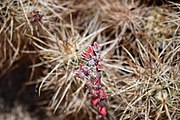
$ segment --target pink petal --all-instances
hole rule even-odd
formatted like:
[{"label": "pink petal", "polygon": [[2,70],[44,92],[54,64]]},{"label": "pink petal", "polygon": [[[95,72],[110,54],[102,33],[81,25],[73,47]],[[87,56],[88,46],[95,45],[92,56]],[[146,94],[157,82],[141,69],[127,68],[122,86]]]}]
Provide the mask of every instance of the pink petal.
[{"label": "pink petal", "polygon": [[87,52],[91,55],[94,56],[94,52],[92,46],[89,45],[88,50]]},{"label": "pink petal", "polygon": [[96,42],[94,42],[93,48],[95,52],[98,52],[100,49],[100,47],[98,43]]},{"label": "pink petal", "polygon": [[100,99],[98,97],[94,97],[94,95],[91,99],[92,104],[95,106],[100,102]]},{"label": "pink petal", "polygon": [[86,52],[82,52],[82,56],[87,59],[90,59],[91,58],[90,54]]},{"label": "pink petal", "polygon": [[98,109],[98,113],[101,115],[105,116],[107,113],[106,107],[104,106],[99,106]]}]

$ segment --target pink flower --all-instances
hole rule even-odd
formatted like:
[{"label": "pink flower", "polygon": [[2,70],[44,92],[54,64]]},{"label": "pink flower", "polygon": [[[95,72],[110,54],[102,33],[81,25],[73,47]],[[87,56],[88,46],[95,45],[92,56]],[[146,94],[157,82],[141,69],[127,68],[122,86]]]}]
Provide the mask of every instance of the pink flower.
[{"label": "pink flower", "polygon": [[98,113],[103,116],[105,116],[107,113],[106,107],[104,106],[99,106],[98,109]]}]

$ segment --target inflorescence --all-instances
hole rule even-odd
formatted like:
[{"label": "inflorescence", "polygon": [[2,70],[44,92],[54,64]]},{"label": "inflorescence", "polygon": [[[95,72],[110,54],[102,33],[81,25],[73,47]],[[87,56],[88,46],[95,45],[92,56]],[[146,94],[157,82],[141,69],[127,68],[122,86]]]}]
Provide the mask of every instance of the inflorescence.
[{"label": "inflorescence", "polygon": [[82,53],[83,58],[88,62],[85,64],[80,64],[80,70],[76,71],[76,76],[82,79],[86,79],[87,81],[86,85],[89,90],[89,93],[91,97],[91,101],[92,105],[97,107],[98,111],[98,113],[101,117],[101,120],[104,120],[107,113],[107,111],[105,105],[105,99],[107,96],[105,92],[103,90],[101,84],[101,70],[102,68],[100,64],[99,64],[102,60],[102,59],[99,54],[100,48],[99,43],[98,45],[95,41],[93,45],[94,46],[89,45],[88,50]]}]

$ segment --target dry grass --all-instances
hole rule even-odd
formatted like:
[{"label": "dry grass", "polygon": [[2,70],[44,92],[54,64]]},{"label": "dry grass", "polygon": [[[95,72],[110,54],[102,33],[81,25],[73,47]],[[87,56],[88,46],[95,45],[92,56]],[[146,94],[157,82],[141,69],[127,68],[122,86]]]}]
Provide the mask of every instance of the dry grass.
[{"label": "dry grass", "polygon": [[[180,119],[180,81],[180,36],[180,31],[179,14],[180,4],[170,2],[162,5],[162,1],[160,7],[157,2],[151,4],[147,1],[143,2],[138,0],[125,0],[121,1],[113,0],[99,0],[95,1],[79,0],[48,0],[44,1],[40,0],[22,0],[18,1],[14,0],[3,1],[0,4],[0,36],[2,39],[0,42],[0,74],[2,77],[8,70],[13,68],[14,62],[18,61],[22,61],[23,56],[27,55],[31,63],[31,74],[27,81],[27,85],[32,84],[37,84],[37,92],[42,98],[39,106],[44,106],[47,113],[51,119],[77,119],[81,120],[88,119],[93,120],[98,118],[95,108],[92,107],[89,101],[88,92],[85,85],[85,81],[79,79],[74,76],[74,71],[78,69],[79,65],[83,60],[80,54],[91,44],[96,40],[102,47],[101,55],[104,59],[102,63],[103,69],[103,89],[107,91],[108,97],[106,103],[108,110],[107,120],[113,120],[120,119],[124,120],[129,119],[153,119],[160,120],[166,119],[173,120]],[[42,76],[38,74],[37,67],[42,72]]]}]

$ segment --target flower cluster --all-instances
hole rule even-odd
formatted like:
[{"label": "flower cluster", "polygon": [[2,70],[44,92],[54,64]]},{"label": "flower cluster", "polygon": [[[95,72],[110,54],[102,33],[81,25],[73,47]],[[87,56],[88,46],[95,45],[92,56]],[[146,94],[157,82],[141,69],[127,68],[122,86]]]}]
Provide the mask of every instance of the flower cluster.
[{"label": "flower cluster", "polygon": [[89,46],[87,51],[83,52],[82,53],[83,58],[88,62],[84,65],[85,64],[80,64],[80,71],[79,69],[76,73],[76,76],[82,79],[86,79],[87,81],[87,83],[86,84],[89,90],[89,94],[91,95],[91,102],[93,106],[97,106],[99,115],[100,115],[102,120],[104,120],[107,113],[106,108],[104,104],[104,101],[107,95],[106,94],[103,90],[101,86],[101,68],[102,68],[99,63],[103,60],[102,59],[99,54],[100,48],[100,47],[95,41],[93,45],[94,46]]}]

